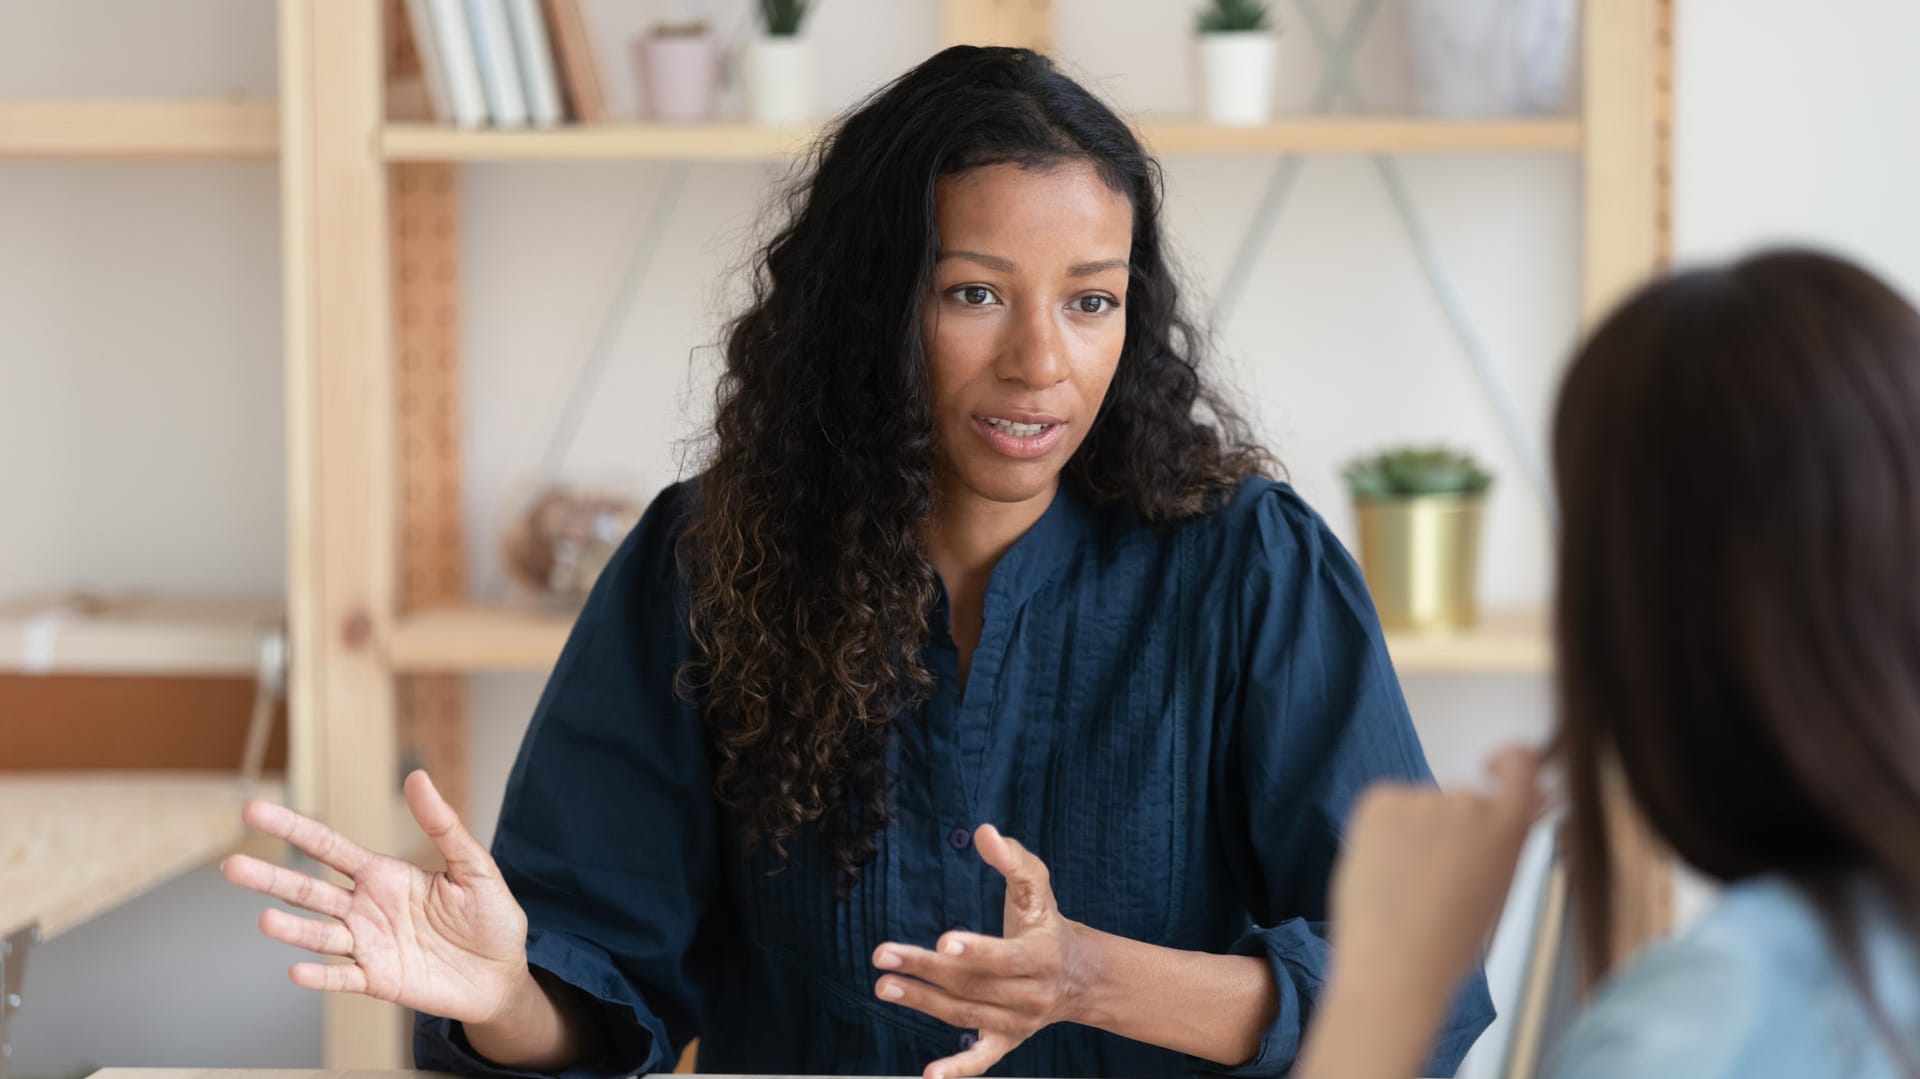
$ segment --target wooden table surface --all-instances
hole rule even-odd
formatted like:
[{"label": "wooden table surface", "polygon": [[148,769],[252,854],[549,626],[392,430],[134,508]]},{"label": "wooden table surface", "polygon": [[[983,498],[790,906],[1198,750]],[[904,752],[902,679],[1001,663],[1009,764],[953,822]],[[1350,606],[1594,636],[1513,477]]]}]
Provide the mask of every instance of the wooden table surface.
[{"label": "wooden table surface", "polygon": [[[450,1073],[410,1070],[252,1069],[136,1068],[115,1067],[95,1071],[88,1079],[416,1079],[420,1077],[446,1077]],[[714,1077],[712,1079],[787,1079],[787,1077]]]},{"label": "wooden table surface", "polygon": [[[448,1075],[443,1071],[336,1071],[322,1067],[102,1067],[87,1079],[414,1079],[420,1075]],[[744,1075],[720,1076],[713,1079],[754,1079]],[[761,1075],[757,1079],[788,1079]]]}]

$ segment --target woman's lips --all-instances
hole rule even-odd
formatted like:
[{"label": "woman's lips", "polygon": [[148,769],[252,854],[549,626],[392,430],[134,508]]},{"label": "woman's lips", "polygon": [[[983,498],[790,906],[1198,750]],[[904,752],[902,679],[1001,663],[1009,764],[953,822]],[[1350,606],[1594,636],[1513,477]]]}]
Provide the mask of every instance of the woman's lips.
[{"label": "woman's lips", "polygon": [[[1041,456],[1053,449],[1063,435],[1066,423],[1054,417],[1028,413],[1011,413],[972,417],[972,426],[992,449],[1005,456],[1020,459],[1028,459]],[[1030,428],[1039,427],[1038,432],[1030,434],[1007,430],[1008,425]],[[1004,421],[996,425],[995,420]]]}]

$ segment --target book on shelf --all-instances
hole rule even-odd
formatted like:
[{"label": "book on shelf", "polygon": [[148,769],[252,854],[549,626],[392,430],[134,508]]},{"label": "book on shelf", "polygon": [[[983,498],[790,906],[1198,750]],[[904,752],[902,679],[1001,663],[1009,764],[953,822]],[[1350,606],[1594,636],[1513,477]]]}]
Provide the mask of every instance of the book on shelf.
[{"label": "book on shelf", "polygon": [[515,50],[524,85],[530,120],[536,128],[552,128],[564,120],[563,105],[550,39],[540,7],[540,0],[506,0]]},{"label": "book on shelf", "polygon": [[506,0],[467,0],[467,16],[487,104],[494,126],[506,129],[526,127],[529,119],[526,95],[515,52]]},{"label": "book on shelf", "polygon": [[[431,27],[431,19],[425,0],[405,0],[407,20],[406,32],[412,43],[412,50],[419,62],[430,117],[438,122],[450,122],[453,118],[444,69]],[[393,93],[393,85],[389,84],[389,92]]]},{"label": "book on shelf", "polygon": [[544,0],[544,8],[573,118],[582,125],[607,122],[609,115],[600,67],[581,0]]},{"label": "book on shelf", "polygon": [[407,27],[419,58],[419,82],[397,75],[392,92],[404,93],[415,109],[424,96],[433,120],[460,128],[552,128],[570,120],[589,124],[606,122],[610,117],[602,71],[582,0],[403,0]]},{"label": "book on shelf", "polygon": [[483,126],[488,122],[488,110],[463,0],[407,0],[407,9],[421,63],[432,96],[436,69],[444,100],[434,103],[436,119],[466,130]]}]

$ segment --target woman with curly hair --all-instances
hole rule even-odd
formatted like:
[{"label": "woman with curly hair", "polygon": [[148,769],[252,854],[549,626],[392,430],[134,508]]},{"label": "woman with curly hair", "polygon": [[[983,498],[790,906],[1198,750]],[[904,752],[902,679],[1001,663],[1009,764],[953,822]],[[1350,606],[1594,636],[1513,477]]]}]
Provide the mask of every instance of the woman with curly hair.
[{"label": "woman with curly hair", "polygon": [[[258,804],[248,820],[301,845],[355,880],[351,891],[235,859],[229,877],[329,917],[324,923],[269,911],[268,935],[352,962],[294,967],[298,984],[370,995],[415,1007],[418,1065],[469,1073],[610,1076],[666,1070],[695,1036],[702,1070],[739,1073],[1137,1075],[1284,1073],[1330,962],[1324,930],[1328,879],[1354,794],[1375,779],[1429,779],[1361,578],[1320,519],[1280,482],[1235,411],[1201,380],[1202,338],[1184,318],[1161,230],[1159,170],[1122,119],[1038,54],[1019,49],[954,47],[930,59],[857,107],[827,136],[758,264],[752,303],[729,329],[708,467],[660,496],[601,576],[554,671],[516,761],[491,854],[477,845],[422,774],[408,779],[409,804],[449,862],[438,875],[362,850],[318,823]],[[1449,1073],[1492,1014],[1480,978],[1465,982],[1431,1065]]]}]

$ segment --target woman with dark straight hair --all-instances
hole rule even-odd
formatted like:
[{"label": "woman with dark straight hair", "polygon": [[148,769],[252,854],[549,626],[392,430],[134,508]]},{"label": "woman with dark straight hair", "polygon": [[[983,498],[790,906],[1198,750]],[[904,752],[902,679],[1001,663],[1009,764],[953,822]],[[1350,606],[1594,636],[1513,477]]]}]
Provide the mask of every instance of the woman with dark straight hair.
[{"label": "woman with dark straight hair", "polygon": [[[729,328],[705,472],[662,493],[600,578],[549,681],[512,774],[491,852],[479,847],[422,774],[408,778],[410,806],[449,861],[443,874],[363,851],[317,822],[256,803],[247,818],[352,877],[352,890],[236,857],[228,878],[322,914],[321,922],[268,911],[269,936],[351,962],[294,967],[296,983],[394,1000],[417,1009],[416,1063],[480,1075],[620,1076],[668,1069],[695,1036],[701,1070],[740,1073],[1176,1075],[1200,1071],[1271,1077],[1289,1069],[1328,966],[1325,899],[1343,823],[1358,791],[1374,780],[1431,781],[1357,567],[1203,376],[1204,339],[1185,318],[1162,233],[1160,169],[1116,114],[1035,52],[958,46],[934,57],[859,105],[823,140],[758,263],[751,304]],[[1449,1074],[1492,1015],[1478,972],[1455,980],[1457,1005],[1428,1067]]]},{"label": "woman with dark straight hair", "polygon": [[[1607,973],[1613,935],[1613,876],[1602,790],[1617,772],[1652,829],[1687,863],[1726,887],[1715,909],[1682,937],[1651,949],[1606,986],[1557,1050],[1552,1076],[1920,1079],[1920,313],[1864,269],[1822,254],[1781,251],[1656,282],[1610,317],[1581,352],[1565,381],[1556,422],[1555,457],[1562,508],[1557,619],[1561,710],[1554,757],[1566,773],[1568,856],[1584,969],[1593,978]],[[1450,982],[1478,950],[1537,804],[1534,759],[1511,751],[1493,762],[1500,789],[1490,797],[1381,790],[1361,800],[1333,901],[1339,961],[1298,1076],[1412,1075]]]}]

